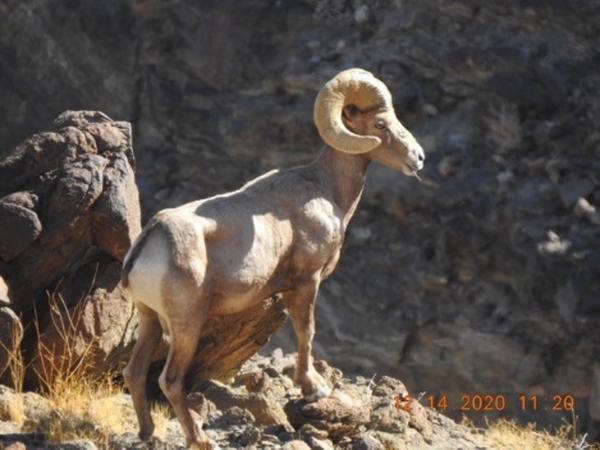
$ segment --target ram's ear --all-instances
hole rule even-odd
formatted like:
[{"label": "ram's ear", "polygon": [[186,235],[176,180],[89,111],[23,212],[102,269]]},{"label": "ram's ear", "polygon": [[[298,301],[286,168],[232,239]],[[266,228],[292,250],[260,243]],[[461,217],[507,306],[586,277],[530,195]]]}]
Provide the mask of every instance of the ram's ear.
[{"label": "ram's ear", "polygon": [[360,111],[357,106],[353,104],[345,105],[342,111],[342,116],[344,119],[352,121],[354,119],[360,114]]},{"label": "ram's ear", "polygon": [[345,106],[342,110],[342,118],[344,123],[348,129],[355,132],[358,128],[358,123],[357,122],[361,115],[361,111],[354,104],[350,104]]}]

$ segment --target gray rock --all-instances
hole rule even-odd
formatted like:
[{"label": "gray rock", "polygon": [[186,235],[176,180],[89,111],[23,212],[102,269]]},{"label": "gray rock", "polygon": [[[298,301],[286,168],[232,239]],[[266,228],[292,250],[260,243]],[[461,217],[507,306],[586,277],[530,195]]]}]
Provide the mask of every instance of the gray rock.
[{"label": "gray rock", "polygon": [[17,393],[12,389],[6,386],[0,385],[0,421],[7,422],[17,422],[19,419],[24,413],[23,399],[21,395]]},{"label": "gray rock", "polygon": [[40,220],[36,213],[22,206],[5,201],[0,200],[0,257],[3,261],[8,262],[15,258],[20,254],[33,242],[38,238],[42,230],[42,225]]},{"label": "gray rock", "polygon": [[353,438],[351,446],[351,450],[385,450],[383,444],[369,434],[363,433]]},{"label": "gray rock", "polygon": [[294,440],[286,443],[282,446],[282,450],[311,450],[311,447],[303,441],[299,440]]}]

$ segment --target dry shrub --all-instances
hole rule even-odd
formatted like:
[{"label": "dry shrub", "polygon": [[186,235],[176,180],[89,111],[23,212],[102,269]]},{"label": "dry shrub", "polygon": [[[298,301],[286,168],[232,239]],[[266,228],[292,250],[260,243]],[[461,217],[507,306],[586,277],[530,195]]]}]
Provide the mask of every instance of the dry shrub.
[{"label": "dry shrub", "polygon": [[98,376],[92,376],[92,365],[96,342],[91,340],[83,344],[79,331],[85,302],[81,301],[70,311],[62,296],[55,293],[49,295],[49,319],[58,338],[59,345],[51,347],[44,342],[37,313],[33,322],[37,337],[37,355],[32,367],[39,381],[42,394],[54,403],[54,410],[50,418],[28,425],[31,431],[47,433],[50,442],[63,442],[75,439],[89,439],[102,446],[106,446],[113,435],[129,431],[135,421],[133,409],[118,395],[123,392],[114,381],[114,374],[108,373]]},{"label": "dry shrub", "polygon": [[171,417],[171,411],[169,407],[166,403],[154,403],[151,408],[151,414],[155,425],[155,429],[154,434],[155,436],[164,440],[167,434],[167,426],[169,421]]},{"label": "dry shrub", "polygon": [[40,322],[36,309],[33,324],[35,328],[37,343],[37,357],[32,363],[33,368],[44,394],[51,398],[63,390],[68,389],[72,386],[77,384],[79,380],[87,380],[91,371],[90,362],[93,358],[93,354],[96,343],[93,339],[86,341],[80,339],[80,326],[82,322],[86,295],[70,311],[63,297],[58,292],[48,293],[48,317],[52,326],[48,328],[57,335],[53,346],[45,343],[44,335],[41,330]]},{"label": "dry shrub", "polygon": [[[130,399],[123,395],[121,386],[115,382],[116,377],[114,373],[93,376],[92,368],[96,344],[94,340],[85,341],[79,332],[87,295],[74,307],[69,309],[62,296],[55,292],[48,295],[49,303],[48,320],[56,336],[55,345],[47,344],[43,337],[41,322],[36,310],[32,324],[37,338],[37,357],[26,366],[19,347],[15,351],[8,349],[9,359],[8,368],[16,394],[7,414],[11,420],[23,425],[25,431],[44,433],[50,442],[58,443],[79,439],[90,439],[102,448],[106,448],[114,436],[129,432],[137,432],[137,419]],[[42,395],[52,402],[52,410],[47,414],[26,418],[21,394],[26,370],[31,369],[37,377]],[[164,438],[167,432],[167,423],[171,419],[167,404],[157,403],[152,406],[152,413],[155,423],[155,435]]]},{"label": "dry shrub", "polygon": [[23,399],[21,395],[23,389],[26,367],[20,345],[20,338],[13,333],[11,349],[2,342],[0,344],[8,356],[8,365],[6,369],[10,377],[10,381],[15,393],[10,399],[8,403],[3,405],[6,417],[11,421],[19,425],[23,424],[25,417]]},{"label": "dry shrub", "polygon": [[586,443],[586,436],[578,436],[576,429],[576,423],[574,418],[573,424],[565,424],[556,430],[552,431],[537,429],[536,424],[530,423],[524,426],[518,424],[512,420],[502,419],[495,422],[488,422],[485,433],[494,449],[503,450],[520,450],[524,449],[533,450],[557,450],[570,449],[577,450],[581,449],[600,450],[599,446]]},{"label": "dry shrub", "polygon": [[8,356],[8,365],[6,369],[9,374],[12,387],[17,393],[21,393],[23,390],[24,379],[27,368],[22,354],[19,337],[13,334],[11,348],[7,348],[3,342],[0,342],[0,344]]}]

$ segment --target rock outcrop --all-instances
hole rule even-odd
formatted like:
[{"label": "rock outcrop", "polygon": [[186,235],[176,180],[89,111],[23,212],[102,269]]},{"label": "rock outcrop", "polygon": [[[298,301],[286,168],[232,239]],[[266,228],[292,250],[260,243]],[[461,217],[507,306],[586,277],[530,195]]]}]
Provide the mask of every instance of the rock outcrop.
[{"label": "rock outcrop", "polygon": [[[246,363],[230,385],[208,382],[203,385],[201,391],[192,393],[189,397],[195,404],[196,410],[206,418],[206,431],[223,450],[258,449],[318,449],[322,450],[345,449],[349,450],[380,449],[408,450],[425,449],[457,449],[472,450],[490,448],[490,443],[483,431],[457,424],[440,414],[423,406],[411,396],[399,380],[388,377],[377,379],[345,378],[340,370],[332,368],[322,361],[316,361],[317,370],[335,387],[332,395],[313,403],[307,403],[300,399],[301,394],[290,377],[293,372],[294,355],[284,355],[279,349],[269,357],[254,356]],[[63,421],[68,427],[69,413],[65,410],[58,416],[52,403],[34,394],[19,394],[0,386],[0,421],[11,433],[0,436],[0,446],[18,442],[27,444],[27,448],[63,448],[59,442],[48,443],[44,419],[35,408],[37,398],[45,415]],[[167,416],[167,423],[159,426],[152,441],[147,444],[140,443],[134,431],[137,425],[131,399],[128,395],[122,394],[102,400],[119,419],[87,424],[85,415],[77,418],[80,427],[93,426],[104,438],[103,446],[116,449],[184,449],[185,441],[176,418]],[[27,429],[36,433],[21,433],[21,427],[16,423],[12,412],[21,404],[23,422]],[[117,422],[124,432],[117,432],[109,427]]]},{"label": "rock outcrop", "polygon": [[[100,372],[120,360],[132,340],[135,323],[132,304],[119,286],[121,262],[140,229],[140,207],[134,175],[135,163],[131,141],[131,128],[127,122],[115,122],[102,113],[90,111],[67,111],[54,120],[54,131],[36,134],[22,143],[0,163],[0,272],[7,284],[12,312],[2,311],[3,316],[15,322],[17,313],[27,325],[37,317],[41,339],[28,348],[44,349],[59,360],[66,351],[71,352],[73,361],[84,355],[89,359],[89,366]],[[26,356],[43,365],[42,350],[36,357],[29,352]],[[28,342],[33,342],[37,336],[30,336]],[[30,326],[28,332],[33,333],[36,327]]]}]

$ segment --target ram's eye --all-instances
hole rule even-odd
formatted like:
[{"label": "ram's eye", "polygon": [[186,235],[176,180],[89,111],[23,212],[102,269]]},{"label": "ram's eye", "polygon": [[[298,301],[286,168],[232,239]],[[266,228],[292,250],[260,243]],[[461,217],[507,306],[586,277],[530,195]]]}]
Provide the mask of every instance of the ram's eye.
[{"label": "ram's eye", "polygon": [[385,121],[381,120],[379,120],[375,122],[374,126],[378,129],[384,129],[386,128],[386,124]]}]

